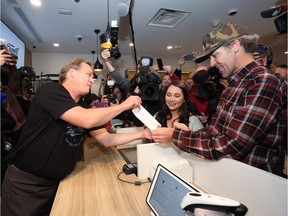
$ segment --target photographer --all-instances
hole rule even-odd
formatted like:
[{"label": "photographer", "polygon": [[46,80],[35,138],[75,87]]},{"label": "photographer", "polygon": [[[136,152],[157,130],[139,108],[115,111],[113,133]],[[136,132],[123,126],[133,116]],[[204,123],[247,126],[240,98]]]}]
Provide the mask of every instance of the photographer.
[{"label": "photographer", "polygon": [[[111,54],[109,49],[104,49],[101,54],[101,58],[102,57],[109,71],[109,73],[113,78],[120,89],[124,91],[125,94],[139,94],[142,100],[142,106],[152,115],[159,111],[162,105],[159,101],[159,94],[161,79],[158,73],[151,72],[149,67],[153,64],[146,62],[138,64],[139,70],[137,73],[130,81],[127,79],[122,77],[120,73],[115,71],[114,67],[113,67],[108,59],[110,58]],[[137,126],[143,126],[143,123],[138,120],[132,113],[131,111],[127,111],[127,117]]]},{"label": "photographer", "polygon": [[6,44],[1,44],[0,57],[0,66],[2,66],[6,64],[6,65],[15,66],[15,65],[17,62],[17,56],[11,54]]},{"label": "photographer", "polygon": [[107,99],[107,103],[108,102],[112,104],[117,104],[121,103],[127,98],[127,94],[123,93],[123,91],[118,85],[112,78],[108,78],[104,87],[103,95],[102,96],[102,100],[103,98],[103,97]]},{"label": "photographer", "polygon": [[222,78],[222,75],[220,74],[218,69],[214,67],[211,67],[207,69],[204,68],[199,70],[193,75],[192,79],[194,83],[190,92],[189,93],[189,111],[199,117],[204,125],[207,126],[211,121],[212,116],[215,112],[222,92],[228,85],[227,80]]},{"label": "photographer", "polygon": [[0,53],[1,63],[1,183],[3,182],[4,176],[6,172],[7,165],[4,159],[18,143],[19,138],[24,124],[26,119],[23,111],[21,107],[16,98],[15,92],[17,91],[17,87],[19,83],[19,79],[15,76],[17,68],[16,67],[16,59],[11,56],[6,45],[2,44]]}]

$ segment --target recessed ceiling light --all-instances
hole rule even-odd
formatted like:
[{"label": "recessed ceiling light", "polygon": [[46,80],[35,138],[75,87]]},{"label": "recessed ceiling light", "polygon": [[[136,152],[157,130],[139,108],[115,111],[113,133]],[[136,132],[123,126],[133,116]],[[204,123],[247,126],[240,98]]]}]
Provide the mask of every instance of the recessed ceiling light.
[{"label": "recessed ceiling light", "polygon": [[285,54],[288,54],[288,51],[286,51]]},{"label": "recessed ceiling light", "polygon": [[172,49],[174,47],[172,46],[167,46],[167,49]]},{"label": "recessed ceiling light", "polygon": [[41,6],[42,2],[39,0],[30,0],[30,3],[35,6]]},{"label": "recessed ceiling light", "polygon": [[54,43],[53,46],[55,47],[59,47],[60,45],[58,43]]},{"label": "recessed ceiling light", "polygon": [[135,45],[133,43],[129,43],[129,46],[132,47]]},{"label": "recessed ceiling light", "polygon": [[233,16],[237,14],[238,10],[239,9],[234,8],[230,10],[229,10],[228,14],[229,16]]}]

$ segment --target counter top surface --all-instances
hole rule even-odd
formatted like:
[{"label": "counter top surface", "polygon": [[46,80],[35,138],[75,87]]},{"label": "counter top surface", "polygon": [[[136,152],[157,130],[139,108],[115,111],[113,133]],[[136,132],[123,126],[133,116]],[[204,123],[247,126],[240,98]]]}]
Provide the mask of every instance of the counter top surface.
[{"label": "counter top surface", "polygon": [[[88,161],[81,161],[76,165],[75,169],[68,177],[61,181],[54,202],[50,216],[81,216],[92,216],[99,215],[103,216],[107,215],[112,216],[116,216],[123,215],[127,216],[142,215],[140,216],[150,215],[150,210],[145,201],[150,185],[150,183],[145,183],[139,186],[123,182],[116,178],[119,173],[120,173],[125,162],[118,152],[116,148],[111,148],[97,147],[98,149],[97,155],[92,159]],[[121,173],[120,178],[134,183],[137,179],[135,174],[127,175]]]}]

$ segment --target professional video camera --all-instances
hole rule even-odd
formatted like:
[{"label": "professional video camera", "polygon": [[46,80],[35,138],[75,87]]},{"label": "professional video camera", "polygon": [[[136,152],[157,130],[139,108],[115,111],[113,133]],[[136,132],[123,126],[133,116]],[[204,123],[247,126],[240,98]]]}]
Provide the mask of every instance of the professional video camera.
[{"label": "professional video camera", "polygon": [[224,86],[220,83],[220,79],[222,79],[223,78],[220,72],[219,73],[219,69],[215,67],[211,67],[208,69],[208,73],[210,77],[210,80],[208,80],[216,86],[216,89],[222,89],[223,87]]},{"label": "professional video camera", "polygon": [[23,79],[27,80],[25,88],[27,89],[27,93],[30,94],[35,94],[36,92],[35,87],[34,89],[33,83],[36,79],[36,75],[32,67],[22,66],[24,67],[20,67],[17,71],[19,74],[21,79]]},{"label": "professional video camera", "polygon": [[209,98],[214,97],[216,93],[223,92],[221,91],[225,88],[224,87],[220,82],[220,79],[222,79],[222,76],[218,69],[215,67],[211,67],[207,70],[201,70],[194,74],[192,78],[194,83],[197,84],[196,92],[197,96],[203,97],[204,96]]},{"label": "professional video camera", "polygon": [[135,81],[136,83],[139,87],[140,92],[139,94],[142,100],[150,101],[154,101],[158,100],[159,94],[159,84],[161,83],[161,79],[159,75],[150,71],[150,66],[154,65],[153,64],[153,59],[150,57],[141,57],[140,61],[139,62],[140,66],[139,71],[135,76]]},{"label": "professional video camera", "polygon": [[111,27],[107,26],[106,32],[101,35],[100,38],[101,43],[101,47],[105,49],[108,48],[111,54],[111,57],[114,57],[115,59],[119,59],[121,56],[118,45],[118,29],[117,22],[116,20],[112,20],[111,23]]}]

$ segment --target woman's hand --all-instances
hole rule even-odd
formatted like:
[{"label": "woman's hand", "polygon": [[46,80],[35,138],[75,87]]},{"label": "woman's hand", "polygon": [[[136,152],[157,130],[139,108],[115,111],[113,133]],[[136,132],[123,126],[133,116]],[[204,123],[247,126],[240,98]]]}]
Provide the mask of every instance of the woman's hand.
[{"label": "woman's hand", "polygon": [[182,123],[177,122],[175,123],[174,124],[174,128],[176,128],[186,131],[190,131],[190,128],[184,124]]}]

